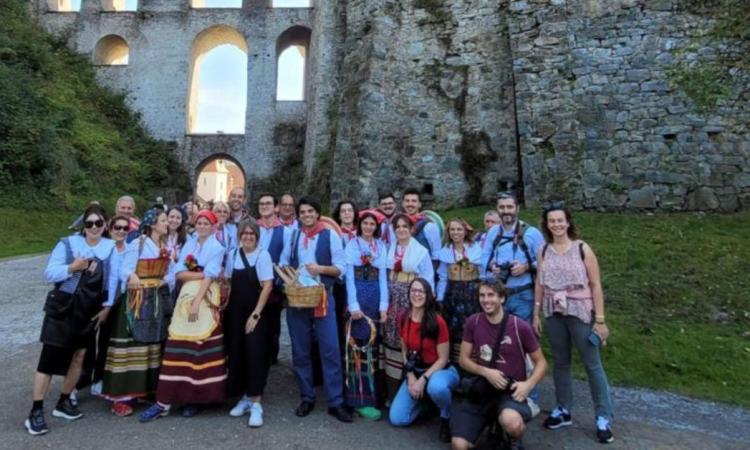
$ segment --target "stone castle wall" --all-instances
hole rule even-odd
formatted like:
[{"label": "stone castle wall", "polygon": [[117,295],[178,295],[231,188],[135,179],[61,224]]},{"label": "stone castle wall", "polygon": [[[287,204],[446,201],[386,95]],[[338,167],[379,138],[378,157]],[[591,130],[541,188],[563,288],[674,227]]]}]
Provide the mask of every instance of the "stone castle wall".
[{"label": "stone castle wall", "polygon": [[[212,154],[226,154],[241,162],[253,190],[313,192],[334,201],[348,196],[370,205],[379,191],[414,186],[424,191],[431,207],[453,207],[487,201],[498,189],[522,188],[530,205],[558,198],[586,208],[735,210],[750,205],[750,106],[747,101],[726,103],[702,115],[684,95],[670,86],[664,73],[692,37],[707,27],[706,19],[681,12],[668,0],[318,0],[312,9],[270,9],[267,0],[245,0],[242,9],[192,10],[185,1],[141,0],[138,13],[102,13],[97,0],[84,1],[80,14],[46,12],[44,0],[35,0],[40,22],[53,33],[67,34],[71,47],[90,55],[98,39],[108,34],[122,35],[130,44],[131,64],[123,67],[96,67],[100,81],[124,93],[155,137],[177,142],[182,162],[192,170]],[[246,37],[249,47],[247,132],[243,135],[186,135],[185,118],[190,49],[196,34],[214,24],[231,25]],[[275,47],[278,36],[294,24],[312,29],[306,102],[275,102]]]}]

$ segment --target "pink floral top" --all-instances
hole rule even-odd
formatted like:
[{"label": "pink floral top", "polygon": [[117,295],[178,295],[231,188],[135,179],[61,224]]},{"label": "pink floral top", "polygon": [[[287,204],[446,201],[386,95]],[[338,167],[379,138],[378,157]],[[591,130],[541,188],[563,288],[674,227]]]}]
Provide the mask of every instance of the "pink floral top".
[{"label": "pink floral top", "polygon": [[543,309],[545,317],[549,317],[556,313],[576,317],[585,323],[590,323],[593,309],[593,297],[588,278],[586,267],[581,255],[580,246],[584,243],[581,241],[573,241],[568,249],[559,255],[552,245],[546,246],[546,250],[542,257],[540,282],[544,290],[543,295]]}]

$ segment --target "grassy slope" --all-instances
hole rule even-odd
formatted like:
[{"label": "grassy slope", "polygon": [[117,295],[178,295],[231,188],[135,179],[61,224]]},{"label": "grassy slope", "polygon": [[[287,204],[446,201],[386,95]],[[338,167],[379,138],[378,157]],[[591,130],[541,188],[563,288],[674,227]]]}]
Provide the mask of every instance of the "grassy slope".
[{"label": "grassy slope", "polygon": [[[750,384],[746,381],[750,368],[750,276],[750,263],[746,257],[750,250],[750,213],[727,216],[683,214],[649,216],[579,212],[575,216],[583,237],[595,250],[601,264],[609,324],[613,334],[602,354],[608,374],[614,384],[666,389],[691,396],[750,406]],[[485,207],[446,212],[446,217],[461,216],[478,226]],[[721,325],[711,318],[718,312],[727,312],[730,322]],[[522,214],[530,223],[538,223],[538,214]]]}]

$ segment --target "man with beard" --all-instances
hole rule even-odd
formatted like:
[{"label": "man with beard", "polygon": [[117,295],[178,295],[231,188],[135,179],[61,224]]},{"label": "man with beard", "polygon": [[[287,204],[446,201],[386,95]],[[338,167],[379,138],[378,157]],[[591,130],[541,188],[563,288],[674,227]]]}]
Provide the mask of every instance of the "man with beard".
[{"label": "man with beard", "polygon": [[378,210],[384,214],[385,218],[381,223],[381,231],[380,235],[387,248],[395,237],[391,221],[396,212],[396,200],[394,194],[391,192],[385,192],[378,195]]},{"label": "man with beard", "polygon": [[485,245],[482,252],[482,263],[481,267],[484,274],[483,278],[489,280],[501,280],[507,287],[507,300],[505,304],[505,311],[531,323],[532,319],[534,295],[534,278],[536,270],[536,256],[539,250],[544,243],[544,238],[538,229],[525,223],[518,218],[519,206],[515,194],[508,192],[498,194],[496,207],[501,223],[492,227],[487,233]]},{"label": "man with beard", "polygon": [[434,266],[436,267],[438,262],[438,254],[442,246],[441,241],[440,232],[436,224],[430,221],[421,211],[422,204],[421,201],[421,195],[417,189],[413,188],[409,188],[404,191],[402,199],[402,206],[403,212],[407,214],[414,226],[414,238],[429,251]]},{"label": "man with beard", "polygon": [[245,204],[246,195],[243,187],[235,187],[230,191],[228,204],[230,208],[230,214],[228,222],[234,224],[239,224],[240,222],[251,218],[251,214]]},{"label": "man with beard", "polygon": [[278,215],[279,219],[284,226],[291,230],[295,230],[299,228],[299,222],[297,219],[295,209],[295,199],[291,194],[287,193],[280,197],[278,208]]}]

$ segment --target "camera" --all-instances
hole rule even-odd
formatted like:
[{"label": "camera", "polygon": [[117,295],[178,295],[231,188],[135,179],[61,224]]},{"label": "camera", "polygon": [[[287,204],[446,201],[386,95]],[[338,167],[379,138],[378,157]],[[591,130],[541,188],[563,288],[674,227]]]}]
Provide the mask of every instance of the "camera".
[{"label": "camera", "polygon": [[404,369],[406,373],[414,373],[419,367],[421,363],[421,357],[418,351],[410,351],[407,355],[407,359],[405,364]]},{"label": "camera", "polygon": [[507,283],[507,280],[510,278],[511,274],[512,263],[510,262],[505,262],[503,263],[498,265],[498,267],[500,271],[499,277],[500,279],[503,283]]}]

